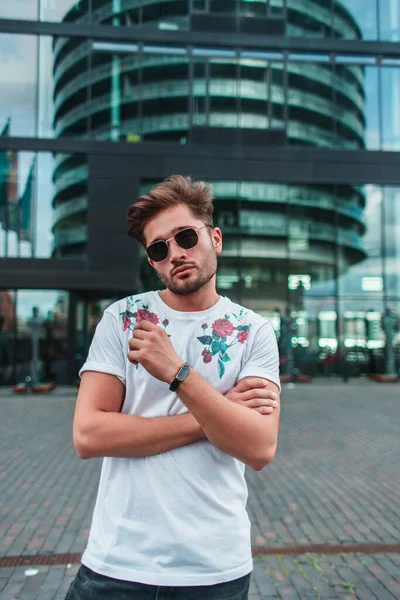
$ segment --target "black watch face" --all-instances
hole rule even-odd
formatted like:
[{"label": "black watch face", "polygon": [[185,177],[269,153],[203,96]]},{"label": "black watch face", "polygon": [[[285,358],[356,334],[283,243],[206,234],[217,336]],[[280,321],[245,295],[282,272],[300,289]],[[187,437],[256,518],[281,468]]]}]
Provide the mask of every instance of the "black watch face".
[{"label": "black watch face", "polygon": [[183,381],[187,376],[190,370],[190,366],[188,364],[184,364],[179,371],[177,375],[177,379],[180,381]]}]

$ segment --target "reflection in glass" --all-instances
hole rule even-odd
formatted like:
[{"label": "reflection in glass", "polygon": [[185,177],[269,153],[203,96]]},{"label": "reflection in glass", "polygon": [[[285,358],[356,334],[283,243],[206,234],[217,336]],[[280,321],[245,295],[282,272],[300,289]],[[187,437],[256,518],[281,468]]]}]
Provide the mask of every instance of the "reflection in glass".
[{"label": "reflection in glass", "polygon": [[[14,0],[11,2],[8,0],[0,0],[0,18],[12,19],[33,20],[56,22],[62,22],[64,18],[82,23],[88,23],[87,11],[82,8],[91,1],[89,0],[85,2],[70,0]],[[68,11],[69,17],[66,17]]]},{"label": "reflection in glass", "polygon": [[380,69],[381,93],[382,102],[381,106],[382,136],[382,149],[396,151],[400,150],[400,113],[399,109],[400,103],[400,67],[391,68],[389,67],[384,67]]},{"label": "reflection in glass", "polygon": [[13,152],[0,151],[0,257],[34,257],[41,258],[69,256],[82,256],[85,252],[87,237],[86,225],[87,205],[87,158],[83,155],[55,155],[51,153]]},{"label": "reflection in glass", "polygon": [[[378,20],[377,17],[377,0],[340,0],[340,2],[335,1],[333,4],[334,16],[334,28],[336,37],[341,37],[347,39],[355,39],[359,38],[365,40],[376,40],[378,36],[377,27]],[[360,31],[358,33],[354,27],[349,27],[349,15],[356,24]]]},{"label": "reflection in glass", "polygon": [[31,376],[34,382],[45,381],[53,381],[58,382],[66,380],[66,376],[68,349],[67,333],[68,311],[68,293],[63,291],[35,290],[18,290],[16,308],[16,354],[15,358],[16,380],[23,382],[27,376]]},{"label": "reflection in glass", "polygon": [[[25,137],[31,137],[36,135],[36,118],[37,110],[36,101],[38,68],[37,67],[37,37],[32,35],[15,35],[0,33],[0,132],[8,121],[9,129],[7,135]],[[51,84],[51,79],[46,83]]]},{"label": "reflection in glass", "polygon": [[384,373],[386,368],[385,361],[385,330],[383,321],[384,311],[383,300],[371,298],[367,301],[363,298],[353,298],[348,300],[340,300],[339,304],[340,310],[339,314],[340,320],[339,326],[341,346],[345,349],[350,371],[350,376],[358,376],[363,373]]},{"label": "reflection in glass", "polygon": [[[351,266],[341,247],[338,251],[338,266],[339,272],[338,287],[340,296],[358,296],[363,294],[373,297],[382,297],[381,288],[377,285],[379,281],[374,278],[382,278],[382,191],[378,186],[368,185],[360,188],[358,222],[354,222],[349,232],[353,237],[357,230],[362,239],[362,249],[363,253],[357,263]],[[347,215],[340,216],[339,225],[348,222]]]},{"label": "reflection in glass", "polygon": [[8,290],[0,290],[0,385],[4,385],[12,382],[14,374],[14,364],[15,342],[14,336],[15,324],[15,304],[16,300],[14,291]]},{"label": "reflection in glass", "polygon": [[384,285],[386,293],[389,297],[400,298],[400,188],[388,186],[383,188],[383,207],[384,255],[384,262],[385,272],[383,276]]},{"label": "reflection in glass", "polygon": [[374,150],[379,150],[381,146],[380,135],[380,129],[379,106],[380,99],[379,94],[379,68],[368,66],[363,68],[364,78],[364,88],[365,94],[363,99],[365,124],[365,145],[367,149]]},{"label": "reflection in glass", "polygon": [[379,0],[379,38],[385,41],[398,42],[400,39],[400,0]]}]

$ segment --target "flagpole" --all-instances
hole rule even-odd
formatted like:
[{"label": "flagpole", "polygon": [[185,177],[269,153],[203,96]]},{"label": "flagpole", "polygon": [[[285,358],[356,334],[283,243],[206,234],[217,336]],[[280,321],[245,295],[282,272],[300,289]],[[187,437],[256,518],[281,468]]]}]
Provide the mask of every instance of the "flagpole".
[{"label": "flagpole", "polygon": [[31,213],[30,218],[32,236],[31,243],[31,257],[36,257],[36,243],[37,229],[35,226],[36,221],[37,199],[37,188],[38,190],[37,180],[38,162],[37,157],[34,160],[33,170],[32,175],[33,179],[32,184]]},{"label": "flagpole", "polygon": [[[6,163],[6,170],[4,174],[5,179],[3,183],[4,187],[4,192],[5,196],[3,200],[4,204],[3,209],[4,213],[2,222],[4,234],[4,257],[7,258],[8,256],[8,224],[9,220],[8,205],[8,188],[9,156],[8,151],[5,151]],[[2,135],[9,137],[10,133],[11,117],[8,117],[6,124],[2,132]]]},{"label": "flagpole", "polygon": [[[37,174],[38,152],[36,152],[34,161],[33,180],[32,184],[31,215],[32,230],[31,245],[31,258],[36,256],[37,214],[36,215],[37,207]],[[37,139],[39,136],[39,113],[40,91],[40,43],[41,39],[39,35],[37,38],[36,59],[36,82],[35,115],[35,135]],[[41,0],[38,0],[38,5],[37,20],[41,22]]]}]

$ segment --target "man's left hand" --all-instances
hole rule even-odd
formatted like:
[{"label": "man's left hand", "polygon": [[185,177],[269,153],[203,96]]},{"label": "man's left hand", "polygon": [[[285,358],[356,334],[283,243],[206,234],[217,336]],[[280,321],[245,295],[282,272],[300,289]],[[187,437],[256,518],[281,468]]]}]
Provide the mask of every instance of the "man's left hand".
[{"label": "man's left hand", "polygon": [[129,342],[128,360],[134,364],[140,363],[150,374],[161,381],[171,383],[180,367],[183,365],[184,361],[178,357],[166,332],[158,326],[148,321],[143,320],[136,325],[133,330],[133,335]]},{"label": "man's left hand", "polygon": [[257,377],[246,377],[237,383],[232,389],[225,393],[225,397],[230,400],[245,407],[253,409],[263,415],[270,414],[279,406],[279,395],[267,387],[266,388],[267,382],[265,379]]}]

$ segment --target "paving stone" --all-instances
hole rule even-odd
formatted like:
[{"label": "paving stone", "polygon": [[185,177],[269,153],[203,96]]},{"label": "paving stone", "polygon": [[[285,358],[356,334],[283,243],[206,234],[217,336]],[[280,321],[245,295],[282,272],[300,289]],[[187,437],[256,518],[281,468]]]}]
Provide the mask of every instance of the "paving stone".
[{"label": "paving stone", "polygon": [[[278,546],[317,543],[341,543],[399,542],[400,492],[398,433],[400,429],[400,415],[398,410],[399,386],[381,387],[375,384],[352,382],[348,385],[298,385],[291,391],[284,386],[282,394],[282,417],[278,450],[275,460],[261,472],[246,471],[249,488],[248,511],[253,526],[252,540],[259,545]],[[100,460],[79,461],[71,443],[71,427],[76,391],[72,389],[56,389],[54,395],[19,398],[0,388],[0,556],[62,552],[82,552],[87,540],[99,477]],[[400,556],[391,554],[367,555],[309,555],[255,558],[250,593],[250,600],[321,599],[391,600],[400,598]],[[0,600],[9,600],[22,594],[30,600],[63,600],[79,566],[40,567],[40,577],[27,578],[23,567],[0,569]],[[373,439],[375,452],[370,453]]]}]

